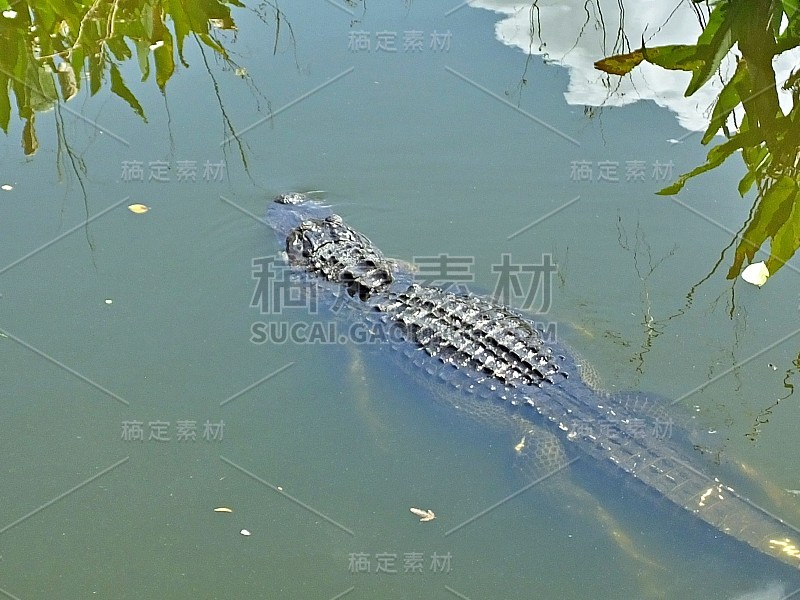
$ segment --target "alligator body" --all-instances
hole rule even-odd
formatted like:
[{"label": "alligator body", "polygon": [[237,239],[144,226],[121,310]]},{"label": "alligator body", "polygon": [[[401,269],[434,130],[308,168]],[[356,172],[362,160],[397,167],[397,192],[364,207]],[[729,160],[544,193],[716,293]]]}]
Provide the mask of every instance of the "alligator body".
[{"label": "alligator body", "polygon": [[[597,393],[583,381],[569,352],[545,340],[532,322],[508,308],[480,296],[461,294],[413,283],[411,274],[389,260],[371,242],[324,206],[299,193],[279,196],[268,209],[267,220],[284,245],[291,270],[331,297],[347,299],[362,320],[388,328],[387,343],[403,353],[410,368],[437,377],[471,397],[468,410],[476,413],[486,410],[521,416],[559,437],[564,446],[591,457],[634,478],[722,532],[796,568],[800,568],[800,546],[796,529],[753,503],[722,482],[701,472],[673,440],[653,435],[641,435],[642,416],[656,414]],[[603,423],[603,427],[586,427],[586,423]]]}]

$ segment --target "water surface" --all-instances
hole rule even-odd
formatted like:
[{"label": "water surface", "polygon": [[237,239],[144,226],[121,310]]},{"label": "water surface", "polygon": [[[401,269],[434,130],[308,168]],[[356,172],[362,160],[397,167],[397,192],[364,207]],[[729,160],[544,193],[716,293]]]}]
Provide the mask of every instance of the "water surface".
[{"label": "water surface", "polygon": [[[146,125],[106,89],[38,116],[39,152],[30,160],[19,153],[20,124],[2,140],[2,177],[14,190],[0,193],[1,263],[8,266],[37,249],[43,250],[0,272],[3,415],[0,553],[0,588],[21,599],[56,597],[142,598],[356,597],[663,598],[737,597],[742,592],[800,588],[798,576],[613,478],[599,479],[579,466],[526,491],[446,537],[448,532],[527,484],[514,465],[513,439],[450,415],[434,405],[375,349],[346,344],[253,344],[252,323],[311,320],[301,308],[264,314],[254,306],[253,258],[275,256],[279,245],[258,218],[276,192],[313,190],[391,256],[409,261],[445,255],[468,258],[474,287],[492,292],[504,253],[517,264],[539,264],[547,253],[558,266],[543,320],[563,322],[562,336],[592,364],[608,390],[647,390],[674,401],[676,418],[694,417],[711,465],[742,466],[780,495],[770,508],[797,519],[797,503],[782,490],[798,488],[797,403],[787,387],[795,382],[797,337],[777,344],[796,328],[796,273],[788,268],[761,290],[724,279],[729,258],[714,266],[750,209],[734,189],[744,170],[735,160],[691,183],[679,198],[708,219],[653,193],[704,160],[704,148],[680,126],[675,114],[650,102],[588,110],[565,101],[570,72],[495,39],[495,12],[435,3],[340,5],[297,2],[288,7],[274,55],[275,30],[248,10],[233,11],[239,28],[231,47],[248,80],[187,43],[186,61],[161,93],[128,65],[122,71],[148,117]],[[58,153],[56,118],[86,170],[75,170]],[[421,525],[408,511],[411,506],[434,509],[438,519]],[[422,32],[423,48],[403,51],[408,32]],[[178,177],[182,160],[197,165],[195,182]],[[142,163],[143,181],[127,176],[133,161]],[[149,177],[158,164],[167,165],[166,182]],[[143,216],[125,209],[135,201],[151,207]],[[396,53],[376,46],[394,33]],[[564,495],[577,480],[589,492]],[[76,225],[117,206],[48,246]],[[145,440],[129,440],[138,421]]]}]

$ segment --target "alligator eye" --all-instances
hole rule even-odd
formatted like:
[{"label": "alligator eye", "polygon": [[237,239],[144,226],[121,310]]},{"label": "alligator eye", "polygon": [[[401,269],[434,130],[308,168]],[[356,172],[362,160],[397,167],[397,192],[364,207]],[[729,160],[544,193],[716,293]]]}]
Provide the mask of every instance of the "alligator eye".
[{"label": "alligator eye", "polygon": [[358,295],[360,300],[364,302],[368,300],[370,296],[370,288],[364,285],[359,284],[358,289]]}]

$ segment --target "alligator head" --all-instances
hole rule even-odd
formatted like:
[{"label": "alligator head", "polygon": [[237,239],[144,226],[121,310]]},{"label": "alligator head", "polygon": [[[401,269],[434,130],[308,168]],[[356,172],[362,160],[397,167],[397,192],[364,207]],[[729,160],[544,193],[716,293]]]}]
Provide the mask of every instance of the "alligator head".
[{"label": "alligator head", "polygon": [[267,219],[271,226],[285,242],[285,249],[289,264],[293,267],[333,283],[341,284],[349,296],[365,301],[377,292],[385,292],[393,282],[392,265],[368,238],[348,226],[339,215],[334,214],[325,206],[308,198],[305,194],[292,193],[278,196],[268,210]]}]

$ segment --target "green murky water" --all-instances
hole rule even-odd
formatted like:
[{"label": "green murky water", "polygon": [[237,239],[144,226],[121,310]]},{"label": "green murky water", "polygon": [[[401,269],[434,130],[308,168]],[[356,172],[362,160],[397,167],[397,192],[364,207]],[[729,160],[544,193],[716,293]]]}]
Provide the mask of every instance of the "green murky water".
[{"label": "green murky water", "polygon": [[[734,598],[745,592],[788,593],[800,586],[800,577],[736,544],[724,541],[671,508],[639,497],[620,480],[594,481],[589,494],[563,495],[574,473],[566,472],[444,535],[526,484],[513,466],[513,440],[450,416],[407,387],[392,365],[348,345],[251,343],[253,322],[302,320],[302,310],[263,315],[253,306],[252,259],[276,254],[278,244],[256,219],[276,192],[314,189],[388,254],[407,260],[447,254],[467,258],[477,287],[492,291],[503,253],[517,264],[536,264],[548,253],[558,266],[546,319],[570,323],[569,341],[595,366],[608,389],[644,389],[680,401],[675,411],[696,415],[714,457],[745,466],[780,494],[774,510],[797,518],[797,502],[782,490],[800,488],[796,427],[800,413],[794,394],[798,336],[780,342],[797,327],[797,273],[788,268],[761,290],[725,279],[729,258],[714,266],[750,209],[734,190],[741,173],[735,161],[695,181],[678,198],[692,209],[653,193],[703,160],[704,150],[673,113],[651,101],[585,111],[601,91],[578,61],[569,68],[547,63],[495,38],[496,12],[467,6],[390,2],[384,6],[299,2],[285,7],[276,49],[274,10],[265,5],[266,22],[249,9],[234,9],[238,31],[225,42],[247,80],[192,41],[163,95],[126,63],[121,73],[148,117],[146,124],[106,88],[92,98],[86,93],[37,117],[39,151],[27,160],[19,150],[22,122],[13,120],[2,145],[0,208],[0,349],[3,434],[0,438],[0,589],[16,598],[451,598]],[[555,57],[568,25],[552,19],[541,25]],[[422,525],[407,510],[413,506],[436,510],[437,520]],[[656,98],[669,96],[660,80],[649,80]],[[151,207],[141,216],[124,208],[135,202]]]}]

